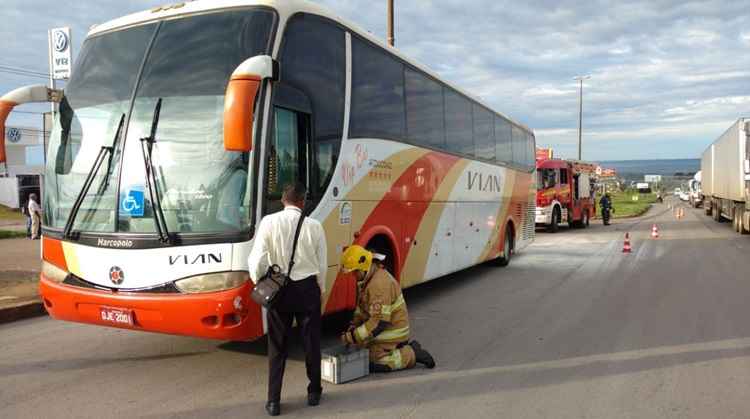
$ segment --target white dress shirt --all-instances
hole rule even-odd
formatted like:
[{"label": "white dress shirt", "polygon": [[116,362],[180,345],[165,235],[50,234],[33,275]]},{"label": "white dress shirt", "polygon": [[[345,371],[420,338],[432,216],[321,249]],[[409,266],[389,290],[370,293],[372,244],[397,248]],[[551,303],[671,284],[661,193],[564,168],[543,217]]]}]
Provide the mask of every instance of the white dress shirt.
[{"label": "white dress shirt", "polygon": [[41,215],[41,208],[38,203],[32,200],[29,200],[28,205],[28,211],[30,216],[37,215]]},{"label": "white dress shirt", "polygon": [[[259,224],[248,260],[249,271],[251,278],[255,283],[266,273],[269,266],[276,264],[286,273],[289,266],[295,230],[302,210],[293,206],[288,206],[282,211],[268,215],[262,218]],[[290,276],[292,280],[298,281],[316,274],[321,293],[325,292],[325,278],[327,271],[327,250],[325,236],[322,226],[319,221],[308,217],[303,221],[295,255],[295,263]]]}]

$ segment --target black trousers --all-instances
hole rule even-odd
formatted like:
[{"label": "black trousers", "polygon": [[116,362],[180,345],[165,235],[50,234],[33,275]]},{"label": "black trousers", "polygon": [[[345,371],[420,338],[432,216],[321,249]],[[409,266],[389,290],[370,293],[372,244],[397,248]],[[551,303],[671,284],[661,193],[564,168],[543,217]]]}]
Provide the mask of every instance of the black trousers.
[{"label": "black trousers", "polygon": [[321,323],[321,293],[315,275],[300,281],[291,281],[283,290],[278,302],[267,312],[268,328],[268,345],[269,367],[268,401],[280,402],[283,377],[288,354],[289,338],[294,319],[301,329],[303,343],[305,351],[305,360],[307,375],[309,380],[308,393],[318,393],[322,392],[321,381],[321,352],[320,345]]}]

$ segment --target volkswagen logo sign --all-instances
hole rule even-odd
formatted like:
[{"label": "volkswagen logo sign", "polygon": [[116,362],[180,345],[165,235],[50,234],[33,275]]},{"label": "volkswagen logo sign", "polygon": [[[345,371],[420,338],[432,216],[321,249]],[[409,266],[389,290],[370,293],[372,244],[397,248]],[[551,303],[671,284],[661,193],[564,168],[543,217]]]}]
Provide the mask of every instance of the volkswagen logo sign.
[{"label": "volkswagen logo sign", "polygon": [[12,143],[16,143],[20,141],[21,139],[21,131],[17,128],[9,128],[7,132],[7,136],[8,140]]},{"label": "volkswagen logo sign", "polygon": [[60,30],[55,30],[53,34],[54,49],[58,52],[62,52],[66,50],[68,46],[69,42],[68,35],[64,31]]},{"label": "volkswagen logo sign", "polygon": [[120,285],[124,280],[124,273],[122,269],[117,266],[114,266],[110,268],[109,272],[109,276],[112,283],[116,285]]}]

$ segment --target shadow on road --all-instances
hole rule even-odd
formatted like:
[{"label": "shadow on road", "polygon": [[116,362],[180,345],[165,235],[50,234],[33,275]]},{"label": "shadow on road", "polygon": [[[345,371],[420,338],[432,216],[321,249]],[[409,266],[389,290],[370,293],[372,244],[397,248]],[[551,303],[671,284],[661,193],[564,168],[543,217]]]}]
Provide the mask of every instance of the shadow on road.
[{"label": "shadow on road", "polygon": [[[739,358],[750,355],[750,347],[746,343],[742,346],[686,351],[674,348],[675,352],[620,359],[604,359],[600,356],[589,362],[585,358],[572,360],[572,365],[558,366],[553,362],[506,367],[500,366],[457,371],[436,369],[429,373],[418,374],[418,370],[397,374],[378,374],[367,380],[336,387],[334,391],[326,392],[321,407],[307,409],[302,396],[292,397],[283,404],[284,414],[300,413],[307,417],[329,417],[333,414],[360,414],[371,409],[387,409],[399,405],[406,407],[414,404],[415,399],[427,407],[431,401],[459,400],[487,394],[556,385],[569,382],[591,380],[596,378],[637,373],[650,370],[663,369],[711,361]],[[226,406],[170,412],[173,417],[188,418],[223,417],[239,417],[262,411],[262,403],[250,402]],[[144,416],[149,418],[164,417],[163,414]],[[558,360],[563,364],[568,360]]]}]

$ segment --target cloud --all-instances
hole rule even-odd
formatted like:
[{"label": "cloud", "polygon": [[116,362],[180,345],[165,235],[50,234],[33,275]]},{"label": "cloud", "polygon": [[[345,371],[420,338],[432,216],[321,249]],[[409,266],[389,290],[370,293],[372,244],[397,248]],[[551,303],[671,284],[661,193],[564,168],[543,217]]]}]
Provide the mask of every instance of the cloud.
[{"label": "cloud", "polygon": [[[584,84],[584,158],[609,159],[663,157],[697,157],[706,146],[748,108],[744,100],[750,80],[750,54],[745,53],[750,45],[750,11],[744,1],[716,0],[689,2],[682,0],[638,0],[630,1],[600,0],[592,4],[573,0],[532,0],[524,3],[505,0],[413,0],[396,2],[396,46],[406,54],[429,67],[447,81],[479,97],[499,111],[534,128],[540,144],[556,147],[570,157],[576,154],[578,114],[578,87],[571,77],[586,73],[593,77]],[[0,27],[4,55],[0,63],[42,71],[46,70],[46,29],[55,26],[73,26],[75,52],[90,25],[164,3],[148,0],[68,2],[48,0],[3,0],[3,12],[6,24]],[[322,0],[318,2],[378,37],[385,39],[385,3],[360,0]],[[43,81],[2,74],[0,88],[6,91],[23,83]]]}]

